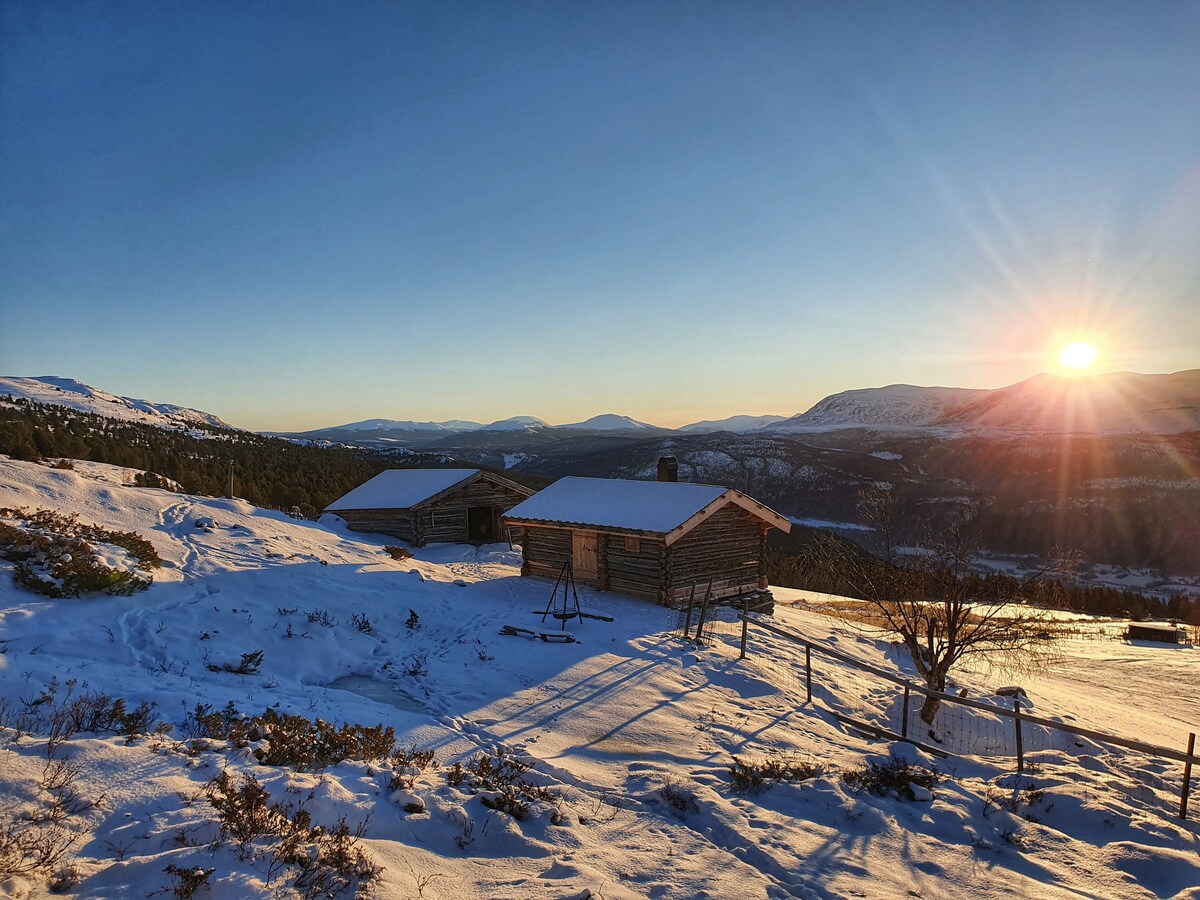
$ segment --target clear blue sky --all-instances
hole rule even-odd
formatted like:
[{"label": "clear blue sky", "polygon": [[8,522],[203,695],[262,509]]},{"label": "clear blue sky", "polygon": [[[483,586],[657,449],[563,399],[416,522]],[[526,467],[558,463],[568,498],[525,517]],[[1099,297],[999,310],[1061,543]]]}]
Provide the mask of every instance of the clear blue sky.
[{"label": "clear blue sky", "polygon": [[485,420],[530,413],[560,423],[611,410],[665,425],[746,412],[796,413],[832,391],[898,382],[996,387],[1054,368],[1058,345],[1077,336],[1099,343],[1099,368],[1164,373],[1200,364],[1200,3],[1124,3],[280,3],[51,3],[5,0],[0,18],[0,375],[68,375],[117,393],[205,408],[244,428],[301,429],[371,417]]}]

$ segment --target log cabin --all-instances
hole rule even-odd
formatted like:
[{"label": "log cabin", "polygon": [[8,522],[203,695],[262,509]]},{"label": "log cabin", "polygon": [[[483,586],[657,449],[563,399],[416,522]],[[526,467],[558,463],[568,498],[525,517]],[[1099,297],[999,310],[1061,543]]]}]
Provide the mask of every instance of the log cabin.
[{"label": "log cabin", "polygon": [[521,528],[523,555],[522,575],[556,579],[569,560],[577,582],[647,598],[663,605],[676,606],[687,602],[694,588],[698,598],[711,586],[713,599],[738,598],[766,590],[766,537],[772,527],[790,532],[790,523],[783,517],[737,490],[704,484],[565,477],[508,511],[502,521],[505,526]]},{"label": "log cabin", "polygon": [[1130,622],[1124,636],[1126,640],[1140,640],[1171,644],[1188,644],[1186,629],[1179,625],[1167,623],[1151,622]]},{"label": "log cabin", "polygon": [[352,530],[393,536],[417,548],[433,542],[488,543],[501,539],[500,519],[504,512],[533,495],[532,490],[495,474],[476,469],[432,469],[410,468],[384,471],[330,504],[325,510],[344,519]]}]

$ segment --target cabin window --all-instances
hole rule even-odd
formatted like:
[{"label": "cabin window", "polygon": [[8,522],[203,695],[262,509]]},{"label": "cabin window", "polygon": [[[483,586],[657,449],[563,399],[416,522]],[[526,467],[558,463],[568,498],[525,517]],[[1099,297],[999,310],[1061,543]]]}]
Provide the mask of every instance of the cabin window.
[{"label": "cabin window", "polygon": [[633,536],[624,536],[624,548],[626,552],[637,554],[640,553],[640,538]]}]

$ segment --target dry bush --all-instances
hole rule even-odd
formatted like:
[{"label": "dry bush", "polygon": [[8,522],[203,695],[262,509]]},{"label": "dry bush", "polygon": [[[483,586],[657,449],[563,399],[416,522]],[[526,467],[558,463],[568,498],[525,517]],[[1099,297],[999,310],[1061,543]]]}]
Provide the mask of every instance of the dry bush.
[{"label": "dry bush", "polygon": [[755,792],[764,790],[779,782],[793,783],[810,779],[820,774],[822,770],[820,766],[791,755],[787,755],[750,760],[746,760],[735,755],[730,766],[731,785],[737,792]]},{"label": "dry bush", "polygon": [[532,803],[541,802],[557,806],[561,800],[560,795],[552,789],[532,783],[523,776],[530,770],[531,765],[515,757],[508,750],[499,749],[494,756],[482,753],[465,766],[456,762],[447,775],[448,782],[453,785],[466,785],[473,793],[487,792],[488,796],[483,798],[484,805],[520,820],[526,817]]},{"label": "dry bush", "polygon": [[[63,515],[54,511],[0,508],[0,517],[11,521],[0,523],[0,555],[16,562],[14,577],[18,583],[32,591],[56,598],[73,597],[101,591],[111,595],[128,595],[148,588],[152,580],[143,570],[160,566],[162,561],[150,542],[131,532],[119,532],[80,523],[75,515]],[[123,570],[109,567],[99,559],[93,542],[107,543],[125,550],[138,561],[137,569]]]},{"label": "dry bush", "polygon": [[242,654],[239,663],[212,663],[206,661],[205,666],[209,671],[245,675],[255,674],[259,672],[265,653],[261,650],[256,650]]},{"label": "dry bush", "polygon": [[399,790],[410,790],[414,785],[417,777],[428,769],[437,767],[437,762],[433,750],[419,750],[413,745],[406,749],[397,748],[391,758],[393,772],[389,779],[388,789],[392,791]]},{"label": "dry bush", "polygon": [[266,789],[250,775],[243,775],[239,781],[225,771],[208,783],[205,793],[217,814],[220,827],[218,843],[231,838],[236,844],[239,857],[245,860],[263,852],[268,858],[268,879],[287,873],[292,887],[304,898],[335,897],[344,893],[363,894],[383,871],[366,855],[360,844],[366,829],[366,822],[352,830],[343,817],[331,828],[313,824],[311,815],[304,809],[288,803],[272,803]]},{"label": "dry bush", "polygon": [[939,778],[939,773],[935,770],[896,759],[892,759],[885,763],[870,761],[862,768],[845,772],[842,776],[843,782],[851,789],[857,791],[866,790],[877,796],[889,796],[903,799],[913,797],[909,786],[915,784],[930,790],[935,786]]},{"label": "dry bush", "polygon": [[682,813],[698,812],[699,808],[694,789],[689,785],[669,776],[657,792],[658,796],[673,808]]}]

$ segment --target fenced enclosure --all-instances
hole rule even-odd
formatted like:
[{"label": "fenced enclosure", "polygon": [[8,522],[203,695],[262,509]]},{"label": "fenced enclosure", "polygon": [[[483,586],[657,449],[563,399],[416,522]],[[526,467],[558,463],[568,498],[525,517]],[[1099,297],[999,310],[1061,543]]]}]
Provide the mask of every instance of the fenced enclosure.
[{"label": "fenced enclosure", "polygon": [[[763,670],[778,686],[804,702],[818,704],[852,728],[870,736],[907,741],[937,755],[947,757],[969,757],[997,763],[1022,773],[1053,758],[1138,757],[1146,763],[1129,775],[1142,804],[1158,804],[1173,796],[1171,812],[1186,820],[1193,764],[1200,761],[1196,754],[1195,733],[1190,734],[1184,749],[1157,745],[1032,714],[1023,692],[1015,688],[1008,695],[974,698],[954,693],[938,692],[850,656],[736,606],[709,604],[701,600],[673,612],[673,631],[685,639],[745,657],[755,655],[755,639],[768,634],[797,648],[791,665],[776,664]],[[939,704],[931,726],[921,718],[921,709],[929,697]]]}]

